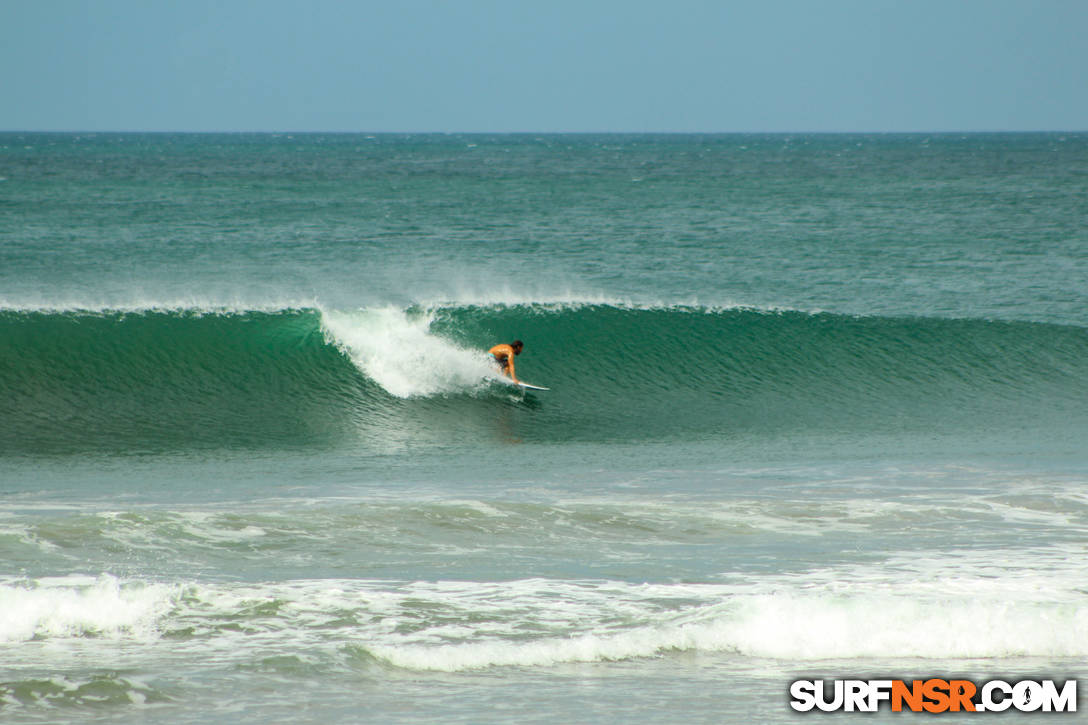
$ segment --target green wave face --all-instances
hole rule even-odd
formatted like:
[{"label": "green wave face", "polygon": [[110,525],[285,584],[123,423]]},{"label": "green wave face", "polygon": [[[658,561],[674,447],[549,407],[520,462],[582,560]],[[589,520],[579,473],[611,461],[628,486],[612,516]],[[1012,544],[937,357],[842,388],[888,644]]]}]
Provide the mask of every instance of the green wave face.
[{"label": "green wave face", "polygon": [[519,368],[526,379],[571,392],[573,413],[556,426],[575,426],[580,436],[629,438],[681,435],[699,437],[759,432],[782,436],[818,430],[858,433],[1052,426],[1064,429],[1088,424],[1088,329],[1044,324],[920,318],[853,317],[829,314],[692,308],[628,309],[608,305],[554,310],[546,308],[453,309],[442,312],[433,327],[478,343],[494,337],[527,341]]},{"label": "green wave face", "polygon": [[[502,434],[523,441],[641,441],[678,438],[712,440],[754,435],[774,439],[827,434],[857,438],[877,434],[975,435],[990,431],[1081,437],[1088,426],[1088,329],[1047,324],[916,318],[891,318],[687,307],[636,308],[608,305],[450,307],[341,313],[316,309],[228,312],[170,311],[116,312],[0,311],[0,454],[21,455],[89,450],[153,451],[201,448],[352,446],[358,450],[383,452],[407,445],[454,445]],[[522,379],[552,388],[545,394],[521,396],[495,381],[484,351],[492,344],[516,338],[527,343],[516,367]]]},{"label": "green wave face", "polygon": [[343,429],[342,419],[364,403],[365,381],[322,339],[317,311],[291,310],[272,313],[204,314],[195,312],[3,313],[0,317],[0,387],[5,391],[4,414],[9,423],[0,434],[0,450],[10,453],[93,449],[160,449],[193,446],[307,445],[335,438]]}]

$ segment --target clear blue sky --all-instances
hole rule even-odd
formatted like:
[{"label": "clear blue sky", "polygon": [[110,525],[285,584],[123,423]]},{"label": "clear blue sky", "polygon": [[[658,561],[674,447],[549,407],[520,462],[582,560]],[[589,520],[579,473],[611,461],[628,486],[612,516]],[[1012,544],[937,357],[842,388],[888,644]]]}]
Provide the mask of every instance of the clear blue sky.
[{"label": "clear blue sky", "polygon": [[337,1],[318,0],[0,0],[0,130],[323,131],[911,131],[1088,129],[1088,0],[660,0],[432,0]]}]

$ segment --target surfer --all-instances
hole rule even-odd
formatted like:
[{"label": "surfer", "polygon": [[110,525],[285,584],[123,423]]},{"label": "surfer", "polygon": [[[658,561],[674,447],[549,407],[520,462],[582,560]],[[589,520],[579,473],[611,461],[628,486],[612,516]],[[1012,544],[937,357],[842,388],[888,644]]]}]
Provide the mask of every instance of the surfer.
[{"label": "surfer", "polygon": [[514,357],[522,352],[523,344],[521,340],[516,340],[509,344],[503,343],[498,344],[492,347],[489,351],[502,372],[503,372],[515,382],[518,382],[515,372]]}]

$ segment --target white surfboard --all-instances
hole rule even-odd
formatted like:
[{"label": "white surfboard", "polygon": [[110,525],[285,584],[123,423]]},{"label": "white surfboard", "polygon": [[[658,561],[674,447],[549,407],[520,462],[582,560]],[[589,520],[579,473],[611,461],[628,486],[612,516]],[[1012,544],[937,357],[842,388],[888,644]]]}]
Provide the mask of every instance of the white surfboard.
[{"label": "white surfboard", "polygon": [[546,387],[538,386],[523,382],[519,381],[515,383],[511,381],[512,384],[525,390],[546,391],[551,390]]}]

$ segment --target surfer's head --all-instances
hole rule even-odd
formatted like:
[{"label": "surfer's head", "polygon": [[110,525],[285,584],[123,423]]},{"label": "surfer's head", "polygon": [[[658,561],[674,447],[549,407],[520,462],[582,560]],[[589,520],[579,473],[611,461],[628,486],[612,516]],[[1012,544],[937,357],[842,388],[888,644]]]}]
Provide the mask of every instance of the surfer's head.
[{"label": "surfer's head", "polygon": [[511,345],[515,355],[519,355],[524,347],[522,340],[515,340]]}]

